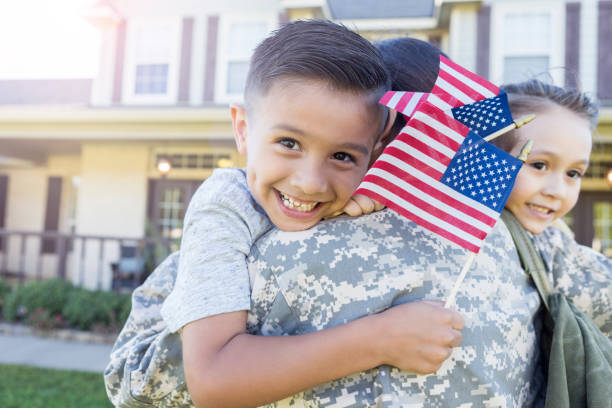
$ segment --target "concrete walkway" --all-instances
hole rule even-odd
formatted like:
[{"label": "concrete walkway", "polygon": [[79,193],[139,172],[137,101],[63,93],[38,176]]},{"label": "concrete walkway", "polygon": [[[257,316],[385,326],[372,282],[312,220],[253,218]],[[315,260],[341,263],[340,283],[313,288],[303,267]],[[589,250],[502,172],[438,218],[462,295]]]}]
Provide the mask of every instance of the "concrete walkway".
[{"label": "concrete walkway", "polygon": [[108,362],[112,345],[108,344],[77,342],[77,341],[38,337],[30,335],[0,334],[0,364],[24,365],[65,370],[74,370],[94,372],[103,372]]}]

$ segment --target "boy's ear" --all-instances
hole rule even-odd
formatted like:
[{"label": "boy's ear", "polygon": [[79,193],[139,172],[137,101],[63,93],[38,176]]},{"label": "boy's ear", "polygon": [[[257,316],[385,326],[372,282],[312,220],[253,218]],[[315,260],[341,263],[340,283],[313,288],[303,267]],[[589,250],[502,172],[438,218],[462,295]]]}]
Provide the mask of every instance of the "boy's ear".
[{"label": "boy's ear", "polygon": [[393,109],[389,109],[387,121],[384,128],[373,149],[373,152],[371,156],[370,162],[368,167],[370,167],[382,153],[385,148],[396,136],[393,132],[393,127],[395,120],[397,116],[397,112]]},{"label": "boy's ear", "polygon": [[247,137],[247,117],[246,112],[243,106],[236,104],[230,104],[230,111],[232,119],[233,131],[238,152],[243,155],[246,155],[247,149],[246,143]]}]

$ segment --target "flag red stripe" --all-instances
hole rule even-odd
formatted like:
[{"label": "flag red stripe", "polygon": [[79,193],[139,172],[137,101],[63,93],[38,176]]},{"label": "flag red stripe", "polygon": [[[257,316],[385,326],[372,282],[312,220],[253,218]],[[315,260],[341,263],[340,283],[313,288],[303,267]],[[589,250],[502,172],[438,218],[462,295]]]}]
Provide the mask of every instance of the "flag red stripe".
[{"label": "flag red stripe", "polygon": [[[438,108],[429,103],[423,103],[421,107],[419,107],[419,112],[423,112],[423,113],[441,123],[447,127],[460,134],[464,137],[469,133],[470,129],[459,121],[455,120],[452,116],[448,115],[442,111]],[[414,120],[419,120],[419,115],[415,113]],[[409,121],[407,125],[411,125]]]},{"label": "flag red stripe", "polygon": [[[441,153],[426,143],[424,143],[417,138],[403,133],[396,138],[396,139],[407,144],[409,146],[415,148],[415,149],[446,167],[450,164],[451,158]],[[442,175],[438,169],[433,169],[440,175],[434,178],[439,180]],[[403,152],[404,153],[401,158],[403,160],[411,154]],[[397,147],[398,150],[401,150],[401,147]],[[392,146],[391,144],[389,148]]]},{"label": "flag red stripe", "polygon": [[396,92],[397,91],[387,91],[382,97],[379,101],[379,103],[385,105],[385,107],[392,98]]},{"label": "flag red stripe", "polygon": [[454,152],[458,150],[461,144],[454,140],[450,138],[445,134],[440,132],[429,125],[421,121],[415,116],[413,116],[413,119],[409,121],[406,127],[410,127],[415,129],[427,135],[438,142],[442,145],[446,146]]},{"label": "flag red stripe", "polygon": [[[442,177],[443,173],[416,158],[416,157],[409,154],[396,147],[390,146],[385,149],[384,153],[395,157],[399,160],[403,161],[418,169],[422,172],[435,179],[438,180]],[[418,143],[418,139],[416,142]]]},{"label": "flag red stripe", "polygon": [[408,104],[412,98],[414,94],[411,92],[406,92],[400,99],[395,107],[395,110],[401,113]]},{"label": "flag red stripe", "polygon": [[472,252],[478,253],[479,247],[454,235],[443,229],[419,217],[392,201],[372,191],[360,187],[356,192],[356,194],[363,194],[376,200],[414,222],[427,229],[451,241]]},{"label": "flag red stripe", "polygon": [[410,203],[435,217],[448,223],[477,238],[483,240],[486,236],[487,232],[479,229],[452,215],[438,208],[418,197],[396,186],[392,183],[379,176],[370,174],[365,176],[364,180],[380,186],[387,190],[392,192],[406,201]]},{"label": "flag red stripe", "polygon": [[[482,94],[475,89],[471,87],[449,73],[440,70],[439,77],[447,82],[452,86],[466,95],[472,100],[472,102],[484,99],[488,96]],[[439,86],[438,89],[443,90]],[[453,96],[452,93],[448,95]]]},{"label": "flag red stripe", "polygon": [[481,221],[483,223],[492,227],[495,225],[496,219],[489,216],[447,194],[434,187],[399,168],[390,163],[380,160],[375,162],[373,167],[379,168],[393,174],[404,181],[428,195],[438,200],[443,202],[454,209]]},{"label": "flag red stripe", "polygon": [[456,71],[471,79],[473,81],[492,92],[492,93],[496,95],[500,92],[500,88],[496,86],[492,83],[468,70],[454,62],[448,59],[441,55],[439,60]]}]

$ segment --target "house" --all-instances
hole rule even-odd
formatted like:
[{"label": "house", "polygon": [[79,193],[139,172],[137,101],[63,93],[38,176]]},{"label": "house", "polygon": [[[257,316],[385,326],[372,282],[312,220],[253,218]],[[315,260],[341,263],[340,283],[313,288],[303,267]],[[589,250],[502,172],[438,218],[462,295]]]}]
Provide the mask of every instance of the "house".
[{"label": "house", "polygon": [[[230,0],[223,2],[196,0],[99,0],[83,16],[100,30],[102,38],[98,77],[91,79],[19,81],[0,81],[0,254],[0,272],[31,277],[62,276],[84,286],[108,288],[113,284],[112,264],[122,256],[139,256],[162,243],[161,256],[175,247],[188,201],[196,188],[217,167],[245,165],[234,147],[228,104],[240,100],[252,49],[262,38],[288,20],[316,17],[328,18],[353,28],[373,41],[406,34],[438,45],[455,61],[497,83],[515,81],[547,71],[556,84],[579,85],[602,103],[598,145],[593,154],[591,167],[583,183],[582,197],[572,217],[578,240],[610,253],[612,246],[612,192],[606,178],[612,163],[612,1],[493,0],[477,1],[445,0]],[[142,242],[143,237],[156,237],[156,244]]]}]

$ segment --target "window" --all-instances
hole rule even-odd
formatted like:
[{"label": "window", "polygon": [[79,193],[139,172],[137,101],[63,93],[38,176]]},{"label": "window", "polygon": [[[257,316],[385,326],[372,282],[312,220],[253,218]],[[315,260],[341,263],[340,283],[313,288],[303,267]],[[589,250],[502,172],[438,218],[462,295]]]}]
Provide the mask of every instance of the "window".
[{"label": "window", "polygon": [[220,42],[218,50],[216,88],[215,94],[219,102],[226,102],[240,99],[244,90],[248,71],[250,58],[257,44],[267,36],[269,32],[276,27],[276,15],[262,15],[245,17],[235,16],[223,16],[220,20]]},{"label": "window", "polygon": [[180,56],[180,29],[181,25],[179,20],[136,20],[128,24],[126,51],[125,76],[123,95],[123,102],[127,104],[171,104],[176,103],[178,88],[178,68]]},{"label": "window", "polygon": [[563,69],[555,69],[564,65],[564,9],[564,3],[555,3],[543,1],[499,3],[493,7],[491,34],[492,41],[491,56],[492,67],[491,78],[497,83],[506,83],[522,81],[540,75],[551,75],[554,82],[563,84],[564,73]]},{"label": "window", "polygon": [[168,69],[168,64],[140,64],[136,66],[135,87],[135,94],[167,94]]}]

